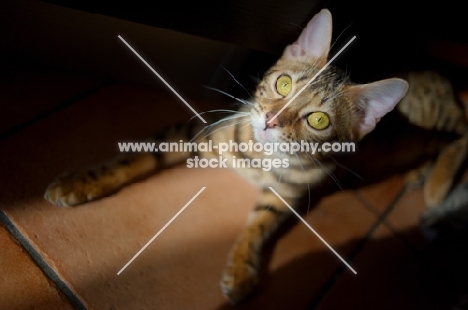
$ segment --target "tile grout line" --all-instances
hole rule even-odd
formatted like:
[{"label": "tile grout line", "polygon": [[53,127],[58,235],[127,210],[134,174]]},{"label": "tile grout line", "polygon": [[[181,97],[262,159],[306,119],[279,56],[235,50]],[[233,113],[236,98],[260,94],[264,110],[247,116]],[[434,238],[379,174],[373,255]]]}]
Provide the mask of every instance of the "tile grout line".
[{"label": "tile grout line", "polygon": [[[385,220],[388,215],[394,208],[399,201],[407,192],[407,188],[403,187],[394,198],[390,203],[386,210],[378,216],[377,221],[371,227],[364,237],[356,246],[347,257],[347,259],[350,263],[355,258],[364,247],[380,225],[384,224]],[[307,309],[316,309],[320,304],[323,299],[330,291],[334,285],[342,275],[346,269],[342,266],[339,266],[334,273],[330,278],[323,286],[318,293],[312,300],[308,305]],[[364,205],[369,202],[367,202],[360,200]],[[370,206],[366,206],[366,210],[367,208]]]},{"label": "tile grout line", "polygon": [[69,99],[65,100],[61,103],[54,107],[43,112],[29,120],[17,125],[10,129],[0,134],[0,141],[5,139],[15,134],[36,123],[46,118],[51,115],[56,113],[70,106],[76,102],[80,101],[86,98],[99,91],[106,86],[110,84],[109,80],[100,83],[96,86],[82,92]]},{"label": "tile grout line", "polygon": [[[432,262],[427,260],[422,250],[418,247],[413,244],[410,239],[407,238],[406,235],[399,233],[391,223],[387,219],[388,214],[394,209],[394,205],[390,205],[389,212],[385,211],[384,213],[387,213],[381,224],[391,231],[396,239],[403,243],[407,248],[410,251],[420,259],[426,263],[430,265],[432,270],[437,270],[439,266]],[[370,202],[368,202],[366,198],[359,194],[355,195],[360,199],[362,199],[363,203],[368,203],[370,208],[375,209]],[[403,194],[402,192],[402,196],[412,189],[406,185],[402,188]],[[395,201],[396,204],[399,201]],[[376,212],[378,212],[376,208]]]},{"label": "tile grout line", "polygon": [[45,275],[56,285],[58,290],[68,299],[73,307],[78,310],[85,310],[87,309],[81,299],[77,296],[44,259],[38,251],[30,244],[28,240],[19,230],[16,226],[10,219],[3,210],[0,210],[0,223],[2,223],[13,237],[17,240],[30,256],[38,266]]},{"label": "tile grout line", "polygon": [[[385,219],[384,219],[382,223],[382,225],[383,225],[393,233],[395,237],[407,246],[411,251],[417,255],[421,256],[421,250],[413,244],[412,243],[404,234],[399,233],[391,223]],[[381,213],[360,193],[361,192],[355,191],[355,196],[363,202],[369,210],[373,212],[378,215]],[[406,193],[412,189],[405,185],[402,189]]]},{"label": "tile grout line", "polygon": [[380,217],[382,213],[370,202],[366,199],[358,189],[352,191],[355,198],[359,200],[369,212],[371,212],[374,216],[379,217]]},{"label": "tile grout line", "polygon": [[[379,216],[387,211],[387,210],[382,213],[371,204],[359,191],[355,191],[355,195],[366,207],[369,210],[378,216]],[[412,248],[411,243],[398,233],[395,229],[392,224],[388,222],[385,217],[382,223],[385,227],[389,229],[395,236],[397,238],[411,248]],[[400,190],[402,190],[406,191],[402,194],[409,192],[407,186],[405,186]]]}]

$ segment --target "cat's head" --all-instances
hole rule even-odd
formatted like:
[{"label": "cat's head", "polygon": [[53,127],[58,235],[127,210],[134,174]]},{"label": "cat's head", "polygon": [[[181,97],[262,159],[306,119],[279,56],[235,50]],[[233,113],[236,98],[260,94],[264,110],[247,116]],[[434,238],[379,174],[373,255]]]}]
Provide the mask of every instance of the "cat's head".
[{"label": "cat's head", "polygon": [[[406,93],[408,86],[406,81],[394,78],[363,85],[352,84],[344,74],[330,66],[319,75],[288,105],[286,104],[326,65],[330,47],[332,31],[332,18],[329,10],[321,10],[308,24],[295,43],[286,47],[282,56],[273,67],[268,70],[256,90],[254,107],[252,111],[252,126],[255,139],[261,142],[301,142],[357,141],[373,130],[380,119],[394,108]],[[283,111],[273,118],[282,108]]]}]

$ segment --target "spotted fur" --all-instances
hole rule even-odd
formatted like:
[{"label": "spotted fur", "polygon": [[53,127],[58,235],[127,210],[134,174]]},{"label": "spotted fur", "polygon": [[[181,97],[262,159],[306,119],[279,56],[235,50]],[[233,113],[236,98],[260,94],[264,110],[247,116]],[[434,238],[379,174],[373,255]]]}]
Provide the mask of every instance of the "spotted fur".
[{"label": "spotted fur", "polygon": [[[309,142],[361,141],[359,154],[311,154],[300,151],[295,154],[276,153],[269,156],[263,153],[232,150],[223,154],[223,158],[287,158],[290,164],[288,168],[273,168],[269,171],[249,167],[233,169],[253,184],[261,188],[256,207],[249,215],[245,227],[240,233],[230,253],[221,280],[222,292],[233,304],[246,298],[258,284],[262,249],[265,243],[291,214],[290,209],[269,189],[271,185],[293,208],[299,208],[301,199],[312,193],[310,204],[316,203],[327,194],[340,188],[328,183],[338,183],[339,167],[359,172],[362,167],[376,169],[420,163],[435,159],[425,190],[426,200],[429,206],[435,206],[444,198],[450,187],[454,175],[464,160],[467,146],[466,127],[462,111],[457,105],[450,83],[435,73],[412,73],[405,77],[409,84],[403,79],[394,78],[361,85],[353,84],[344,73],[333,67],[326,68],[311,84],[307,84],[326,63],[331,39],[331,14],[324,9],[312,19],[296,42],[286,48],[283,55],[273,67],[267,71],[257,88],[253,99],[242,101],[243,105],[238,112],[207,127],[193,125],[171,128],[151,141],[158,143],[163,141],[206,142],[212,139],[213,145],[231,140],[239,143],[251,140],[259,142],[286,142],[295,143],[302,140]],[[58,205],[69,206],[80,204],[111,194],[126,184],[153,171],[182,162],[195,155],[205,158],[218,158],[219,153],[215,150],[211,152],[179,152],[148,154],[143,153],[122,155],[117,159],[103,165],[59,177],[46,190],[45,198]],[[386,142],[395,148],[397,142],[408,142],[407,137],[412,131],[418,134],[418,143],[406,143],[407,154],[401,150],[385,162],[383,156],[376,158],[376,151],[391,153]],[[331,124],[323,130],[316,130],[307,124],[307,115],[317,111],[327,113]],[[293,81],[291,93],[284,98],[274,88],[278,77],[287,74]],[[273,121],[273,116],[281,110],[293,95],[306,85],[306,89]],[[439,140],[434,138],[434,132],[445,132],[444,138]],[[419,131],[428,133],[427,138],[423,138]],[[383,123],[374,129],[381,118]]]}]

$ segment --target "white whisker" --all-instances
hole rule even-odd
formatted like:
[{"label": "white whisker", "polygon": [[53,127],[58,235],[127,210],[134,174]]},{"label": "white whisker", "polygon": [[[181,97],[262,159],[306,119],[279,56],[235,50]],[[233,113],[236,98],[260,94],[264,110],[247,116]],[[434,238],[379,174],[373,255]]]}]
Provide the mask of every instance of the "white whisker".
[{"label": "white whisker", "polygon": [[[213,109],[215,110],[210,110],[199,113],[200,115],[208,113],[213,113],[217,112],[224,113],[229,113],[242,114],[247,115],[251,114],[247,112],[242,112],[234,110],[224,109]],[[190,121],[196,117],[198,116],[195,116],[197,115],[193,116],[188,120]]]},{"label": "white whisker", "polygon": [[[310,190],[310,186],[308,180],[305,180],[306,184],[307,184],[308,194],[308,201],[307,216],[309,213],[310,209],[311,195]],[[304,177],[305,171],[301,160],[299,156],[296,151],[295,155],[299,161],[301,168],[302,173],[301,171],[303,181],[304,181]],[[298,144],[300,143],[295,142]]]},{"label": "white whisker", "polygon": [[249,97],[253,97],[252,96],[248,90],[236,79],[232,73],[223,66],[221,64],[221,66],[232,78],[239,86],[241,86],[242,90],[243,88],[246,93],[247,93]]},{"label": "white whisker", "polygon": [[229,121],[233,119],[244,117],[248,117],[249,115],[249,113],[246,114],[248,115],[237,115],[229,116],[220,120],[219,120],[212,124],[206,126],[199,131],[195,136],[191,138],[190,142],[192,142],[202,133],[206,130],[223,122]]},{"label": "white whisker", "polygon": [[335,164],[343,169],[344,169],[352,174],[352,175],[361,180],[364,181],[363,177],[358,174],[352,170],[338,162],[337,160],[330,155],[328,156],[333,160]]},{"label": "white whisker", "polygon": [[233,99],[238,101],[239,102],[243,103],[245,105],[252,106],[252,103],[246,100],[241,99],[234,96],[228,93],[218,89],[211,87],[207,86],[203,86],[206,88],[220,93]]},{"label": "white whisker", "polygon": [[213,131],[211,131],[205,135],[202,139],[204,139],[218,131],[225,128],[248,122],[250,122],[250,119],[245,119],[247,120],[244,120],[237,122],[224,126],[220,127]]},{"label": "white whisker", "polygon": [[327,168],[323,165],[319,159],[315,157],[308,153],[306,153],[314,162],[315,163],[319,164],[321,169],[326,172],[331,179],[336,183],[339,188],[339,189],[343,191],[343,189],[340,183],[334,174]]}]

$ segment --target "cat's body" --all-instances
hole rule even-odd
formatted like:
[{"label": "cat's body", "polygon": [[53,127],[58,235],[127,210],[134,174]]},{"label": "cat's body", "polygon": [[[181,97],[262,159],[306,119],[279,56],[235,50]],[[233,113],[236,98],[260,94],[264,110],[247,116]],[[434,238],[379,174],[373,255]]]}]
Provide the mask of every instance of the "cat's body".
[{"label": "cat's body", "polygon": [[[207,128],[195,126],[175,127],[156,138],[156,142],[166,141],[205,142],[212,139],[212,146],[229,141],[270,143],[329,142],[359,142],[356,153],[336,154],[298,152],[294,154],[279,152],[268,156],[263,152],[230,150],[222,154],[229,166],[233,157],[245,159],[287,159],[290,166],[276,168],[266,171],[260,168],[232,168],[262,190],[255,209],[250,214],[246,225],[233,246],[221,282],[223,293],[232,302],[238,302],[247,296],[257,284],[263,244],[291,214],[290,210],[268,187],[273,187],[291,207],[298,208],[304,196],[311,207],[323,197],[341,188],[336,183],[353,185],[362,183],[357,174],[367,181],[411,168],[429,161],[435,161],[426,185],[426,200],[429,206],[437,206],[448,192],[454,175],[465,158],[467,145],[466,126],[462,110],[458,107],[450,85],[446,80],[431,72],[410,74],[407,78],[410,86],[402,79],[390,79],[363,85],[352,84],[345,75],[333,68],[327,68],[288,106],[280,114],[276,115],[286,104],[326,63],[331,39],[331,14],[324,10],[313,18],[295,43],[287,47],[282,57],[265,75],[252,100],[245,101],[239,112]],[[128,183],[156,170],[183,162],[190,157],[219,158],[219,149],[206,152],[186,152],[123,154],[108,163],[78,172],[61,176],[48,187],[45,196],[49,201],[62,206],[76,205],[109,195]],[[375,130],[376,123],[387,113]]]}]

